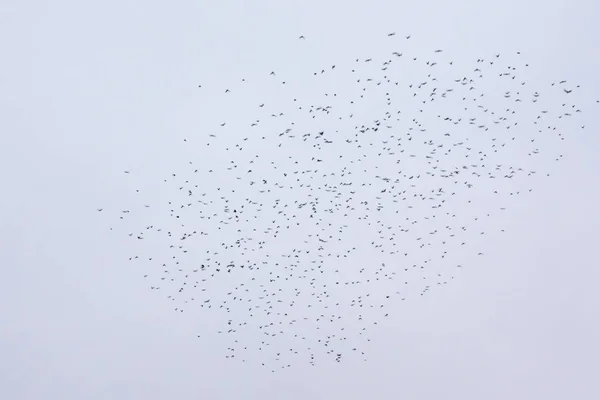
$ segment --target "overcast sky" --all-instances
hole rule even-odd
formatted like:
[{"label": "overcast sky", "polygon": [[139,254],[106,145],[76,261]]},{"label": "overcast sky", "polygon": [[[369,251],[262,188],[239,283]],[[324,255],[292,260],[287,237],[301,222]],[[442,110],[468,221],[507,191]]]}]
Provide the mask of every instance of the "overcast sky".
[{"label": "overcast sky", "polygon": [[[600,327],[597,318],[600,301],[596,255],[600,217],[598,113],[600,57],[599,3],[595,1],[366,1],[208,1],[184,2],[130,1],[4,1],[0,2],[0,42],[4,61],[0,67],[0,175],[3,187],[0,204],[0,396],[5,399],[346,399],[532,399],[596,398]],[[323,87],[304,87],[300,77],[323,66],[348,65],[356,58],[382,57],[395,49],[420,56],[442,48],[457,64],[493,54],[521,52],[531,65],[530,78],[540,85],[564,79],[581,86],[575,94],[585,129],[574,129],[556,151],[564,155],[561,162],[536,166],[553,176],[535,180],[535,190],[515,200],[493,227],[506,230],[479,241],[486,256],[467,259],[468,266],[442,289],[406,300],[373,333],[364,350],[369,358],[316,364],[301,363],[275,372],[224,358],[228,341],[212,334],[200,340],[196,333],[210,331],[215,323],[197,308],[178,314],[164,296],[147,288],[142,265],[131,265],[132,244],[116,225],[119,210],[134,206],[136,185],[152,188],[144,200],[157,205],[171,194],[158,185],[166,174],[180,172],[188,159],[201,160],[220,157],[204,145],[207,133],[221,122],[253,121],[247,105],[282,98],[277,88],[262,86],[273,69],[305,98]],[[225,109],[222,90],[239,84],[243,77],[255,86]],[[388,41],[387,32],[397,32],[398,42]],[[360,235],[351,243],[361,245]]]}]

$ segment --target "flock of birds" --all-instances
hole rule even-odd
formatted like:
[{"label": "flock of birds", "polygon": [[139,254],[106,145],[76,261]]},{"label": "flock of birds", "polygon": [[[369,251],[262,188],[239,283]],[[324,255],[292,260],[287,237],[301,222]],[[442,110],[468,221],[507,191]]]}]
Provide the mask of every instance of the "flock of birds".
[{"label": "flock of birds", "polygon": [[[454,62],[443,50],[433,50],[425,58],[407,54],[405,48],[380,58],[356,58],[344,64],[330,65],[291,80],[282,80],[278,71],[265,72],[265,76],[241,81],[206,95],[237,112],[233,119],[217,121],[208,133],[184,139],[190,158],[179,157],[181,168],[160,179],[157,196],[143,197],[147,190],[136,188],[137,200],[126,209],[113,210],[133,244],[130,261],[142,265],[149,288],[164,295],[178,313],[206,312],[205,331],[196,336],[210,341],[210,328],[230,340],[225,357],[247,361],[262,356],[261,364],[271,369],[289,367],[301,359],[314,365],[320,359],[340,360],[356,356],[366,359],[363,342],[372,340],[372,332],[401,302],[450,283],[463,266],[483,258],[482,238],[503,232],[497,225],[517,197],[533,190],[536,176],[548,176],[553,163],[562,159],[561,143],[573,130],[585,128],[576,120],[581,111],[574,100],[579,87],[561,79],[536,88],[530,86],[530,67],[520,54],[493,54],[466,62]],[[200,91],[210,91],[206,84],[198,86]],[[132,180],[136,171],[124,171]],[[401,46],[407,35],[393,45]]]}]

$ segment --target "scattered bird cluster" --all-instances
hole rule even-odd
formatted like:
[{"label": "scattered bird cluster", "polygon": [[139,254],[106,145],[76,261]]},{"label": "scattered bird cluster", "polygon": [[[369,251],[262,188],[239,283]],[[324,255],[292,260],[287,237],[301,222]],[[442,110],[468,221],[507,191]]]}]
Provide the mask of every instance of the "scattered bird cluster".
[{"label": "scattered bird cluster", "polygon": [[[256,100],[245,108],[237,107],[235,117],[217,122],[201,135],[184,139],[192,155],[159,182],[164,201],[143,198],[144,190],[136,189],[137,204],[116,212],[134,247],[130,262],[142,263],[150,289],[163,293],[179,314],[206,310],[206,325],[231,340],[225,357],[246,361],[262,355],[262,364],[272,369],[289,367],[302,359],[314,365],[322,357],[339,361],[356,356],[366,359],[363,347],[375,328],[404,300],[450,283],[463,265],[483,255],[480,238],[503,231],[496,226],[517,196],[532,191],[535,176],[548,176],[552,163],[561,159],[561,142],[575,129],[584,129],[575,117],[582,112],[575,102],[577,87],[561,80],[532,88],[530,66],[519,52],[486,56],[457,63],[442,50],[433,50],[426,58],[409,55],[400,48],[383,58],[357,58],[343,64],[326,66],[286,82],[277,71],[266,72],[250,90],[251,78],[207,94],[218,101],[235,103],[236,93]],[[132,228],[133,222],[144,220],[144,227]],[[401,48],[410,35],[393,44]],[[131,181],[137,171],[125,171]],[[204,331],[199,336],[200,340],[210,336]],[[140,216],[127,225],[133,214]]]}]

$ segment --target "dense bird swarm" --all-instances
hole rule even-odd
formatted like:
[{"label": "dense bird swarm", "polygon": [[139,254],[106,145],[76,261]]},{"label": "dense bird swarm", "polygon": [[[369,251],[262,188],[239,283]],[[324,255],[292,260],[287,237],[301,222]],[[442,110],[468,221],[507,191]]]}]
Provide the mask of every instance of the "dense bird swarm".
[{"label": "dense bird swarm", "polygon": [[[203,82],[198,89],[231,116],[183,140],[190,150],[180,156],[182,167],[160,178],[161,200],[144,196],[144,191],[136,187],[137,204],[111,213],[122,220],[114,229],[126,231],[133,244],[130,262],[143,263],[148,287],[165,295],[175,311],[207,320],[207,331],[196,333],[201,340],[211,337],[208,331],[217,323],[216,331],[231,338],[226,357],[245,361],[258,361],[271,369],[288,367],[299,361],[314,364],[320,359],[366,358],[363,347],[373,325],[382,324],[403,300],[426,295],[429,291],[452,282],[466,260],[485,259],[477,240],[484,235],[502,231],[497,224],[517,198],[530,192],[537,176],[548,176],[554,162],[562,159],[561,142],[575,130],[584,128],[577,117],[581,112],[575,101],[578,87],[562,79],[532,88],[533,69],[519,52],[454,61],[447,51],[434,50],[424,59],[401,50],[411,37],[389,35],[399,49],[381,59],[361,57],[294,77],[278,71],[265,71],[264,76],[242,78],[228,87],[212,88]],[[148,223],[135,227],[128,221],[134,213]],[[139,171],[125,171],[133,187]]]}]

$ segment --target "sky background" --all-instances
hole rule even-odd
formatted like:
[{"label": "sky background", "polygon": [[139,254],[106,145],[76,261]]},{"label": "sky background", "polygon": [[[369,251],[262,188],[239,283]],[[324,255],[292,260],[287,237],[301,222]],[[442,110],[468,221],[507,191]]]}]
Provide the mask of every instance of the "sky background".
[{"label": "sky background", "polygon": [[[8,1],[0,2],[0,40],[4,61],[0,67],[0,175],[3,187],[0,208],[0,399],[200,399],[331,399],[531,399],[595,398],[600,394],[595,381],[600,353],[600,338],[597,249],[600,215],[598,122],[600,29],[597,25],[600,5],[593,1],[507,1],[496,3],[477,1],[341,1],[277,1],[148,2]],[[221,121],[252,117],[241,105],[224,110],[219,92],[246,77],[260,83],[273,69],[292,83],[301,73],[361,58],[386,54],[393,48],[385,34],[413,35],[406,53],[425,53],[441,47],[458,62],[496,53],[522,52],[535,70],[532,78],[542,83],[562,79],[581,85],[577,97],[586,129],[575,129],[563,143],[561,164],[552,164],[552,177],[536,181],[535,190],[513,204],[500,221],[507,234],[486,237],[484,258],[476,258],[449,286],[403,303],[374,335],[368,346],[368,360],[296,366],[275,372],[224,359],[221,339],[197,340],[198,328],[213,323],[201,314],[179,314],[141,278],[141,269],[126,262],[132,251],[129,240],[109,229],[114,220],[95,209],[118,210],[134,203],[134,185],[148,187],[149,199],[162,199],[161,188],[150,189],[160,175],[179,170],[189,156],[210,158],[205,148],[182,145]],[[256,85],[239,104],[278,97],[277,89]],[[122,170],[133,170],[131,179]]]}]

